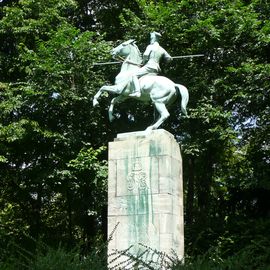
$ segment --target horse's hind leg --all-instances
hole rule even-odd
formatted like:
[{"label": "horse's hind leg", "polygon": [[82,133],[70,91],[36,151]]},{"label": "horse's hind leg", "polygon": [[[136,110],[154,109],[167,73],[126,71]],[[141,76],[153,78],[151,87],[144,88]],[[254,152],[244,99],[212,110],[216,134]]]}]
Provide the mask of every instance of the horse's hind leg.
[{"label": "horse's hind leg", "polygon": [[160,117],[157,122],[153,125],[148,127],[147,130],[151,130],[156,129],[167,119],[170,115],[164,103],[159,102],[155,102],[154,104],[156,108],[160,115]]},{"label": "horse's hind leg", "polygon": [[113,114],[114,106],[114,105],[116,102],[116,98],[113,98],[111,101],[109,109],[108,110],[109,120],[111,123],[114,119],[115,118]]}]

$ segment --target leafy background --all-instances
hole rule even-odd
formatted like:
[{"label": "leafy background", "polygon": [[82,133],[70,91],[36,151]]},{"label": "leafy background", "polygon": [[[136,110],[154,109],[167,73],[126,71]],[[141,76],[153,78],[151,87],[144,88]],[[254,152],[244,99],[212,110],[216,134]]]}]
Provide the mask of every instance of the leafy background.
[{"label": "leafy background", "polygon": [[[0,4],[0,211],[0,262],[4,265],[19,248],[25,251],[36,252],[39,240],[51,248],[58,248],[60,243],[67,252],[79,246],[73,254],[93,255],[96,248],[102,246],[106,238],[106,225],[107,145],[118,133],[145,129],[153,120],[153,107],[142,105],[132,100],[117,106],[116,111],[121,117],[109,124],[106,110],[112,97],[103,95],[98,108],[92,108],[92,97],[103,84],[112,84],[120,66],[95,67],[92,63],[111,60],[109,52],[114,46],[127,39],[134,38],[142,52],[149,42],[149,33],[154,30],[162,33],[161,45],[173,55],[204,53],[206,57],[174,60],[170,65],[163,66],[163,74],[187,87],[190,93],[189,118],[181,118],[178,106],[172,106],[170,119],[162,126],[175,136],[181,146],[183,158],[185,203],[185,243],[187,256],[197,268],[207,260],[218,263],[236,265],[236,256],[241,264],[230,269],[265,269],[269,264],[269,216],[270,183],[269,178],[269,128],[270,20],[270,4],[268,0],[205,1],[201,0],[112,1],[86,0],[22,0],[18,1],[2,0]],[[60,247],[59,254],[64,256]],[[213,269],[208,265],[205,269]]]}]

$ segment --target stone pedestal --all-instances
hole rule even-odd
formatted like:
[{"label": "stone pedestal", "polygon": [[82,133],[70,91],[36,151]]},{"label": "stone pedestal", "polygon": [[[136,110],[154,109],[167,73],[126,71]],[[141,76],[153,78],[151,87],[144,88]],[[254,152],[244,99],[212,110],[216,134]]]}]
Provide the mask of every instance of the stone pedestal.
[{"label": "stone pedestal", "polygon": [[[119,134],[115,140],[109,144],[109,168],[108,191],[108,235],[117,227],[112,236],[109,246],[108,254],[123,250],[130,248],[129,252],[135,256],[140,254],[145,250],[144,246],[147,246],[155,250],[165,252],[169,255],[176,254],[181,260],[184,255],[183,191],[182,184],[182,161],[179,147],[172,134],[162,129],[149,132],[138,132]],[[119,258],[113,264],[120,263],[123,258]],[[121,269],[129,269],[122,264]]]}]

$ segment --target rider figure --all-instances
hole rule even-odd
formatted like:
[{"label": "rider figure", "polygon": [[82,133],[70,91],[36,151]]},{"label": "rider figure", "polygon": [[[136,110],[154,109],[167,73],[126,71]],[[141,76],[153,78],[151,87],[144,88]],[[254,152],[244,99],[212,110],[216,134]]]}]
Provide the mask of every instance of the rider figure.
[{"label": "rider figure", "polygon": [[146,64],[142,67],[133,75],[132,80],[134,92],[129,95],[129,96],[134,97],[140,97],[141,95],[139,80],[139,78],[145,75],[157,75],[160,71],[161,70],[159,64],[162,59],[163,59],[167,62],[171,61],[172,57],[168,54],[168,52],[160,46],[158,42],[160,37],[161,37],[161,34],[156,32],[152,32],[151,34],[150,32],[150,45],[148,45],[143,55],[143,63]]}]

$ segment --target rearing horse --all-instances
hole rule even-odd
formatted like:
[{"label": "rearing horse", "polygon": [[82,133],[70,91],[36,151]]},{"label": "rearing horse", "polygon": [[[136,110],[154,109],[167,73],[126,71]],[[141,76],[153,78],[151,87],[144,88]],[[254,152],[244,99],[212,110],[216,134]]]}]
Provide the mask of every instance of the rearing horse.
[{"label": "rearing horse", "polygon": [[133,92],[131,82],[132,77],[140,67],[142,62],[141,54],[134,40],[129,40],[114,48],[111,52],[114,58],[120,58],[124,59],[120,72],[115,79],[115,85],[111,86],[105,86],[101,87],[94,97],[93,102],[93,106],[98,105],[98,99],[103,92],[108,92],[118,94],[118,96],[112,99],[109,109],[109,118],[111,122],[114,118],[113,111],[115,103],[119,103],[129,98],[134,98],[140,101],[147,102],[152,102],[160,115],[159,119],[145,130],[157,129],[170,115],[165,105],[171,105],[176,99],[179,91],[181,98],[181,109],[185,116],[187,115],[186,106],[188,102],[189,96],[187,88],[181,84],[176,84],[169,79],[163,76],[149,75],[144,76],[139,79],[141,90],[141,97],[130,97],[129,95]]}]

